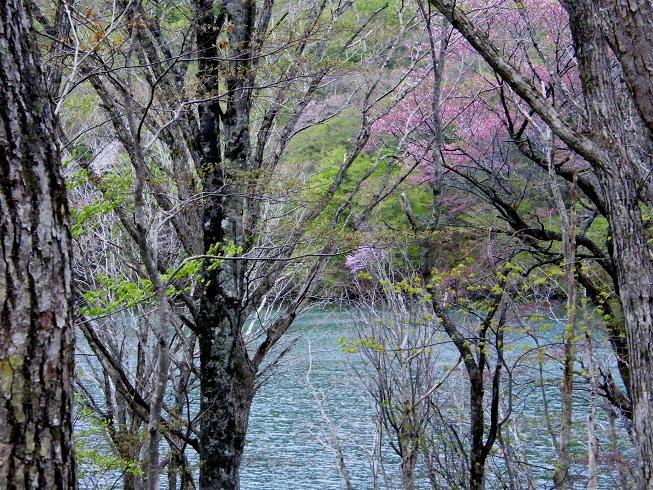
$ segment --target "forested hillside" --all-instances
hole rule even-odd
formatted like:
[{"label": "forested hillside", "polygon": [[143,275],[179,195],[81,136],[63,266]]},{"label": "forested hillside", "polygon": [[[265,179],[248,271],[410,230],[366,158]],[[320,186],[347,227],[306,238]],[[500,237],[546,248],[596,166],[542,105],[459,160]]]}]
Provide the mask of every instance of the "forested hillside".
[{"label": "forested hillside", "polygon": [[0,11],[0,488],[249,489],[653,489],[653,182],[653,3],[649,0],[308,0],[5,0]]}]

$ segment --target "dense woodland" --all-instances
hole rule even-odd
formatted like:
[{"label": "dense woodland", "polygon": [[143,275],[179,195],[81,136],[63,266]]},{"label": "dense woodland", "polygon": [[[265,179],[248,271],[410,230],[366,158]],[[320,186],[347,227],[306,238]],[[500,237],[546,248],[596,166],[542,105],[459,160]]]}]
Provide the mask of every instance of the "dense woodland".
[{"label": "dense woodland", "polygon": [[[240,489],[253,403],[298,354],[302,334],[295,325],[310,311],[334,317],[347,326],[334,347],[355,363],[345,377],[364,391],[373,410],[364,487],[339,415],[324,409],[330,391],[315,388],[307,371],[305,389],[313,394],[320,441],[339,477],[329,488],[452,489],[653,489],[653,181],[653,3],[649,0],[60,0],[2,0],[0,8],[0,488]],[[278,411],[293,412],[293,398],[275,399]],[[324,488],[297,481],[293,488]]]}]

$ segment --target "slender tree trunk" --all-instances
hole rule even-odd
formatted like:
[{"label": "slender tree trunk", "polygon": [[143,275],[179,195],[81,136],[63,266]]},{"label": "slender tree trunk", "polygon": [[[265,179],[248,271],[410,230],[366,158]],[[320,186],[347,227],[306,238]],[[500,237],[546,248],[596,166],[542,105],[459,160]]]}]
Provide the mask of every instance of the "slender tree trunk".
[{"label": "slender tree trunk", "polygon": [[558,462],[553,477],[553,481],[557,488],[568,488],[572,485],[569,480],[570,462],[569,448],[570,448],[573,413],[573,372],[575,356],[576,296],[576,285],[574,276],[576,256],[576,177],[574,176],[571,188],[571,205],[568,211],[559,188],[558,188],[553,169],[554,161],[554,141],[551,133],[549,140],[549,166],[552,182],[552,188],[562,221],[563,255],[564,259],[565,285],[567,291],[566,314],[566,321],[564,333],[564,347],[563,376],[561,386],[561,420],[558,456]]},{"label": "slender tree trunk", "polygon": [[484,445],[484,431],[485,427],[483,402],[484,396],[484,388],[482,370],[478,369],[470,373],[470,420],[471,426],[470,430],[471,434],[470,463],[470,490],[483,490],[485,487],[485,462],[487,454]]},{"label": "slender tree trunk", "polygon": [[[474,490],[481,490],[485,488],[486,459],[495,441],[499,429],[498,424],[498,413],[500,374],[501,364],[499,359],[493,375],[490,425],[486,441],[484,441],[485,428],[484,409],[483,403],[485,391],[483,368],[486,364],[486,355],[484,351],[487,347],[487,341],[485,337],[489,323],[500,307],[502,295],[493,307],[493,311],[486,318],[479,334],[483,339],[478,345],[479,357],[477,361],[469,343],[463,337],[436,301],[432,302],[433,310],[435,314],[441,321],[443,328],[454,344],[463,359],[470,381],[469,391],[470,409],[470,434],[471,444],[469,458],[470,474],[469,489]],[[501,356],[503,339],[501,335],[497,335],[497,353]],[[497,331],[503,328],[500,320]],[[502,290],[506,284],[501,284]]]},{"label": "slender tree trunk", "polygon": [[[147,487],[151,490],[158,490],[159,486],[160,472],[160,451],[161,429],[161,414],[169,373],[169,360],[168,337],[167,332],[168,328],[167,321],[167,313],[160,311],[161,323],[161,332],[157,332],[160,336],[157,347],[157,353],[158,359],[154,378],[154,389],[150,400],[148,428],[149,435],[148,448],[147,477]],[[158,295],[164,297],[159,299],[159,310],[166,309],[166,306],[162,306],[163,302],[167,300],[164,293]]]},{"label": "slender tree trunk", "polygon": [[[418,455],[420,433],[414,422],[414,413],[415,407],[412,406],[412,398],[407,394],[403,394],[404,399],[403,404],[404,408],[398,434],[401,446],[401,468],[402,490],[413,490],[416,488],[415,473]],[[403,383],[411,381],[408,378]],[[407,384],[403,388],[410,388]]]},{"label": "slender tree trunk", "polygon": [[46,91],[37,48],[30,32],[31,22],[27,4],[22,0],[4,0],[0,8],[0,488],[67,489],[76,487],[72,439],[72,395],[74,340],[72,305],[70,250],[71,240],[68,228],[68,211],[65,187],[60,170],[60,155],[56,138],[53,110]]},{"label": "slender tree trunk", "polygon": [[[133,193],[134,209],[135,239],[137,243],[141,260],[145,267],[156,297],[157,309],[157,321],[159,328],[155,333],[157,337],[156,360],[156,367],[153,378],[153,389],[149,401],[147,479],[146,484],[147,490],[158,490],[160,485],[160,461],[161,415],[169,374],[170,359],[168,341],[169,343],[170,318],[166,286],[159,273],[158,259],[148,243],[149,227],[146,218],[147,211],[144,194],[147,177],[145,155],[136,121],[132,95],[130,91],[125,93],[125,108],[133,143],[131,150],[131,160],[134,171],[134,189]],[[129,59],[137,41],[136,32],[134,30],[126,56]],[[132,86],[130,70],[127,76],[128,86]]]},{"label": "slender tree trunk", "polygon": [[306,384],[312,394],[322,419],[326,426],[328,441],[328,447],[332,450],[335,457],[338,470],[343,486],[345,490],[353,490],[353,487],[347,466],[339,435],[330,418],[324,409],[323,396],[314,386],[311,380],[311,376],[313,363],[311,344],[309,339],[308,344],[308,366],[305,378]]},{"label": "slender tree trunk", "polygon": [[590,381],[590,402],[587,420],[588,444],[588,476],[589,474],[587,490],[597,490],[598,486],[598,440],[596,436],[596,431],[595,424],[597,409],[597,394],[598,390],[596,368],[593,353],[592,340],[590,336],[586,334],[586,339],[588,366]]}]

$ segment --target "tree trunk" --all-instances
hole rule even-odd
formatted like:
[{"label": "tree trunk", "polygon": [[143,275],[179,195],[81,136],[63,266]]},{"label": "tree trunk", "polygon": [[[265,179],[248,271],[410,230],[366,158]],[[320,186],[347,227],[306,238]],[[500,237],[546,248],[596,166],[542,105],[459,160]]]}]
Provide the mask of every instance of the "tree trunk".
[{"label": "tree trunk", "polygon": [[483,490],[485,487],[485,460],[487,455],[484,447],[484,443],[483,439],[485,426],[483,405],[484,393],[483,375],[481,369],[477,369],[470,373],[470,436],[471,440],[470,457],[470,490]]},{"label": "tree trunk", "polygon": [[[616,262],[625,321],[628,328],[633,400],[633,414],[642,480],[641,486],[648,489],[653,488],[653,374],[651,354],[653,350],[653,293],[651,286],[653,279],[653,264],[644,233],[644,226],[637,202],[637,187],[628,175],[605,179],[606,189],[614,198],[615,202],[610,205],[610,221],[615,247],[615,256],[619,258]],[[617,205],[620,199],[625,205]]]},{"label": "tree trunk", "polygon": [[[242,0],[229,0],[218,6],[209,0],[195,0],[198,23],[197,43],[200,56],[198,77],[202,85],[201,91],[211,98],[219,88],[218,77],[223,69],[227,92],[224,111],[216,99],[200,105],[201,125],[199,139],[202,154],[201,171],[203,189],[210,197],[204,202],[203,231],[204,253],[213,254],[230,246],[243,247],[245,240],[244,231],[245,193],[241,175],[248,170],[250,145],[249,126],[252,79],[252,35],[254,31],[255,3]],[[255,369],[247,353],[242,331],[246,315],[243,303],[245,262],[227,260],[220,264],[207,262],[203,271],[204,285],[197,324],[201,371],[200,438],[200,489],[229,490],[239,488],[239,473],[249,415],[254,393]],[[216,47],[217,37],[226,18],[231,27],[228,31],[230,54],[229,62],[222,62]]]},{"label": "tree trunk", "polygon": [[223,311],[216,311],[214,315],[202,318],[202,325],[208,325],[199,337],[201,370],[201,383],[200,488],[204,490],[233,490],[239,488],[239,472],[244,446],[249,414],[254,391],[254,374],[247,365],[243,365],[243,353],[244,347],[241,336],[234,332],[234,328],[241,329],[240,323],[232,324],[230,318],[225,318]]},{"label": "tree trunk", "polygon": [[611,160],[597,165],[596,172],[606,197],[607,213],[614,245],[613,254],[623,312],[628,335],[633,403],[633,415],[641,473],[640,484],[642,488],[653,488],[653,369],[651,355],[653,347],[653,261],[644,230],[644,224],[639,206],[640,181],[638,175],[639,155],[635,154],[631,138],[634,131],[627,131],[625,121],[629,114],[623,114],[614,88],[608,48],[602,30],[604,19],[594,2],[584,1],[565,2],[568,13],[589,114],[592,122],[591,130],[609,153]]},{"label": "tree trunk", "polygon": [[74,344],[70,254],[71,240],[68,228],[68,212],[65,186],[60,170],[60,155],[55,136],[55,118],[46,91],[37,48],[30,35],[31,21],[26,4],[21,0],[5,0],[0,7],[0,150],[0,488],[30,488],[67,489],[76,488],[72,438],[72,392]]},{"label": "tree trunk", "polygon": [[415,469],[417,461],[417,452],[411,449],[406,456],[402,455],[401,471],[402,485],[402,490],[415,490]]},{"label": "tree trunk", "polygon": [[649,0],[630,0],[626,2],[618,0],[600,0],[599,3],[606,26],[605,31],[611,47],[618,59],[624,73],[624,78],[640,116],[648,129],[650,138],[653,140],[653,3]]},{"label": "tree trunk", "polygon": [[416,476],[415,472],[417,463],[420,436],[419,429],[413,420],[415,407],[412,406],[412,400],[405,396],[403,404],[404,407],[398,433],[401,451],[401,468],[402,490],[415,490],[416,486]]}]

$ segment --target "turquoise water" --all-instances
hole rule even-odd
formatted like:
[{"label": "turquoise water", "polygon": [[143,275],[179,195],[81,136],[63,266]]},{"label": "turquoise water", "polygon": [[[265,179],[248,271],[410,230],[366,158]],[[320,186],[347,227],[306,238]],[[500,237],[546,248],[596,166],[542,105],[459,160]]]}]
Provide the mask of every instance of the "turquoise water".
[{"label": "turquoise water", "polygon": [[330,421],[339,436],[354,488],[370,488],[372,476],[368,454],[373,450],[374,432],[374,404],[353,370],[361,365],[360,356],[344,353],[337,341],[339,337],[353,332],[345,321],[330,314],[316,313],[305,317],[294,325],[289,334],[291,338],[299,338],[293,350],[256,396],[251,415],[247,444],[241,476],[243,489],[340,489],[340,480],[335,456],[327,440],[329,435],[325,428]]},{"label": "turquoise water", "polygon": [[[365,369],[361,355],[343,352],[337,339],[343,336],[355,339],[356,333],[347,315],[336,312],[316,312],[303,317],[290,331],[290,338],[296,341],[295,347],[269,382],[259,391],[253,407],[242,475],[243,490],[264,489],[342,489],[335,456],[329,445],[323,443],[327,438],[325,414],[340,437],[345,459],[354,488],[366,489],[374,487],[370,459],[374,443],[374,405],[359,375]],[[534,381],[540,377],[533,363],[515,370],[513,419],[518,421],[525,453],[531,466],[531,473],[539,481],[537,488],[551,488],[550,478],[557,457],[544,423],[541,390]],[[586,383],[579,379],[576,385],[574,435],[578,442],[571,451],[578,458],[573,468],[574,488],[586,488],[586,412],[588,392]],[[559,388],[557,384],[561,371],[558,363],[547,361],[545,365],[546,391],[554,427],[559,411]],[[398,488],[398,460],[386,442],[383,446],[387,482],[379,481],[379,488]],[[506,353],[508,359],[517,357],[534,344],[527,336],[511,334],[505,345],[519,345],[517,349]],[[605,448],[608,430],[605,411],[600,411],[597,429],[601,443]],[[452,345],[446,343],[440,346],[440,361],[449,363],[458,357]],[[599,488],[616,488],[614,477],[604,468],[599,478]],[[540,336],[554,343],[561,327],[539,331]],[[609,359],[609,349],[605,343],[595,346],[599,355]],[[316,390],[322,401],[323,414],[316,399]],[[458,392],[464,397],[467,389],[466,385]],[[305,378],[310,367],[311,371],[309,384]],[[429,488],[425,480],[418,488]],[[488,488],[495,488],[489,481]]]},{"label": "turquoise water", "polygon": [[[294,346],[261,387],[253,404],[241,476],[242,490],[317,490],[342,488],[342,482],[329,436],[336,433],[354,489],[398,488],[398,460],[387,442],[382,443],[385,478],[374,483],[371,460],[375,445],[375,407],[361,377],[365,367],[361,354],[344,353],[338,341],[340,337],[355,338],[357,333],[348,314],[336,311],[316,311],[305,315],[291,327],[284,342],[295,342]],[[518,422],[533,476],[538,479],[537,488],[551,488],[550,480],[556,455],[544,426],[541,391],[535,381],[539,376],[532,364],[514,371],[516,403],[511,417]],[[585,465],[587,386],[579,381],[574,402],[576,407],[575,436],[578,442],[573,451],[579,457],[572,470],[577,481],[573,488],[586,488]],[[546,388],[554,425],[559,408],[559,364],[548,361],[545,366],[545,375],[551,381]],[[80,488],[120,488],[120,474],[111,472],[87,476]],[[506,353],[508,358],[515,358],[532,345],[532,340],[514,333],[506,341],[506,345],[516,345],[521,347]],[[458,357],[452,345],[445,342],[438,349],[440,362],[450,363]],[[602,447],[607,447],[607,427],[605,412],[601,411],[597,427]],[[605,470],[601,473],[600,488],[617,488],[614,477]],[[447,386],[461,398],[466,396],[467,384],[461,380],[461,386]],[[556,328],[548,332],[540,332],[540,336],[556,342]],[[609,359],[609,350],[605,344],[596,347],[602,358]],[[632,450],[626,442],[622,456],[632,457]],[[197,455],[189,450],[188,456],[192,464],[197,464]],[[417,488],[429,488],[423,478]],[[499,488],[490,481],[486,488]]]}]

